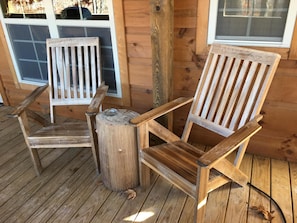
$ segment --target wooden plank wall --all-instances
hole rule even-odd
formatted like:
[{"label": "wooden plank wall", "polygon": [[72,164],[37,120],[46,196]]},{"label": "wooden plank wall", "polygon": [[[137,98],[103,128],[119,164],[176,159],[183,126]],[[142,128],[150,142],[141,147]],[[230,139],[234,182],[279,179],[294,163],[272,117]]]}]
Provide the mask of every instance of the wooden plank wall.
[{"label": "wooden plank wall", "polygon": [[[283,57],[263,108],[264,117],[263,124],[263,130],[257,135],[253,139],[248,149],[251,152],[271,157],[297,161],[297,92],[296,88],[297,84],[297,28],[295,27],[294,41],[291,49],[286,49],[276,50],[282,53]],[[193,96],[197,84],[206,58],[207,46],[205,43],[205,37],[207,29],[206,21],[208,17],[207,13],[208,1],[200,0],[184,0],[182,1],[174,0],[174,47],[173,78],[173,98],[181,96]],[[151,33],[150,20],[150,0],[123,0],[124,22],[126,38],[131,104],[130,108],[140,113],[147,111],[153,107],[152,60]],[[9,101],[12,105],[20,101],[24,94],[24,90],[18,89],[12,77],[12,72],[8,67],[8,61],[2,60],[3,48],[0,46],[0,71],[1,79],[7,93]],[[189,108],[186,107],[179,110],[175,113],[175,131],[180,134]],[[206,132],[201,132],[196,128],[191,140],[195,141],[201,138],[212,143],[216,141],[219,137],[213,136]],[[63,113],[73,117],[76,116],[77,109],[68,108]],[[202,19],[202,23],[197,26],[197,16]],[[272,47],[265,50],[276,51]],[[197,52],[196,45],[201,46]],[[198,2],[200,9],[197,10]],[[42,100],[46,100],[45,96]],[[3,33],[1,39],[3,40]]]},{"label": "wooden plank wall", "polygon": [[150,109],[153,107],[152,86],[152,52],[151,48],[150,25],[150,8],[149,1],[145,0],[124,0],[124,9],[127,43],[127,55],[129,63],[128,63],[130,78],[131,100],[132,104],[132,108],[141,113]]}]

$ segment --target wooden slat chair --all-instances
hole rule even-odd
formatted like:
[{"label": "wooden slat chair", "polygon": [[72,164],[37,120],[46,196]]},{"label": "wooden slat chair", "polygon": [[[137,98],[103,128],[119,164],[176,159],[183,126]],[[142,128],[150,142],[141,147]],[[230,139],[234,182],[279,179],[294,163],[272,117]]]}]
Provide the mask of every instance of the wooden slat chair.
[{"label": "wooden slat chair", "polygon": [[[207,196],[209,192],[231,181],[243,186],[247,184],[248,178],[239,168],[250,138],[262,128],[258,123],[262,117],[260,111],[280,59],[278,54],[231,46],[214,44],[211,48],[197,88],[194,98],[179,98],[132,119],[130,123],[137,124],[140,169],[140,178],[141,186],[145,188],[150,184],[150,168],[196,200],[195,222],[203,223]],[[191,102],[192,104],[181,138],[176,135],[153,119]],[[223,136],[223,140],[206,152],[202,151],[187,143],[193,123]],[[155,135],[164,140],[164,144],[150,146],[149,137],[150,133]],[[228,161],[226,157],[235,150],[237,155],[233,162]]]},{"label": "wooden slat chair", "polygon": [[[101,82],[101,72],[99,38],[95,37],[89,37],[87,38],[67,38],[47,39],[46,45],[47,45],[48,74],[49,84],[36,88],[16,109],[12,114],[14,117],[18,117],[19,122],[35,168],[36,174],[40,176],[42,169],[41,162],[38,154],[37,149],[42,148],[58,148],[79,147],[83,148],[90,147],[92,151],[95,163],[97,173],[99,173],[99,155],[97,137],[95,130],[95,116],[100,110],[101,104],[109,88]],[[77,121],[61,123],[55,123],[54,106],[68,106],[70,105],[88,105],[86,113],[86,121]],[[29,106],[49,87],[50,115],[50,121],[34,112],[29,110]],[[33,128],[30,124],[32,120],[42,125],[40,129]]]}]

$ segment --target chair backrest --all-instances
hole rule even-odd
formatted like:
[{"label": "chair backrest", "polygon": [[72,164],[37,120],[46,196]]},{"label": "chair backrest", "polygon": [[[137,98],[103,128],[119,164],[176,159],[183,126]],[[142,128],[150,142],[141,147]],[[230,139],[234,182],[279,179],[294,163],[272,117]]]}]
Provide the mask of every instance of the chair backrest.
[{"label": "chair backrest", "polygon": [[241,47],[237,47],[225,45],[214,44],[211,48],[195,94],[194,101],[191,108],[183,134],[183,139],[187,142],[193,122],[194,123],[226,137],[255,117],[259,114],[263,104],[274,74],[280,59],[280,55],[273,53],[254,50]]},{"label": "chair backrest", "polygon": [[65,38],[47,39],[47,49],[48,71],[50,106],[51,122],[54,122],[54,106],[69,105],[86,105],[90,103],[93,96],[96,92],[96,89],[100,86],[101,82],[100,46],[98,37],[83,37],[81,38]]}]

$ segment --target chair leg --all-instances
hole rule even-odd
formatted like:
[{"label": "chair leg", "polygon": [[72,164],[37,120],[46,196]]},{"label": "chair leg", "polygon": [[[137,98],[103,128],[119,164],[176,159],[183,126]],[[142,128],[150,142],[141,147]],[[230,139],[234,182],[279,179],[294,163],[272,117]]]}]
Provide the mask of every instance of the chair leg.
[{"label": "chair leg", "polygon": [[41,162],[39,157],[38,152],[36,148],[29,148],[30,155],[33,162],[34,168],[37,176],[41,176],[40,175],[42,171],[42,167]]},{"label": "chair leg", "polygon": [[209,169],[205,167],[202,167],[198,166],[197,183],[197,195],[195,205],[196,203],[195,218],[194,222],[199,223],[203,223],[204,221],[205,214],[206,210],[206,205],[208,193],[207,187],[209,176]]},{"label": "chair leg", "polygon": [[100,165],[99,154],[99,150],[96,146],[92,146],[91,148],[92,150],[93,158],[95,163],[96,173],[98,176],[100,173]]},{"label": "chair leg", "polygon": [[150,168],[141,162],[140,163],[140,172],[139,170],[140,174],[140,185],[142,189],[142,190],[146,190],[150,185],[150,172],[151,172]]}]

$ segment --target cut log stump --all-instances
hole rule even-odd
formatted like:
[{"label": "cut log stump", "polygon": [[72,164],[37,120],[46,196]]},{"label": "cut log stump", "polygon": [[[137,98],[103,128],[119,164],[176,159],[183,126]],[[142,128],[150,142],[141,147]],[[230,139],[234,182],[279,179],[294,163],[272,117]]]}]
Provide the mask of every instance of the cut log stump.
[{"label": "cut log stump", "polygon": [[139,115],[139,114],[133,111],[122,109],[108,109],[98,114],[96,118],[99,148],[100,162],[102,178],[104,185],[108,188],[114,191],[120,191],[135,187],[139,185],[138,166],[137,137],[136,129],[129,121],[133,118]]}]

